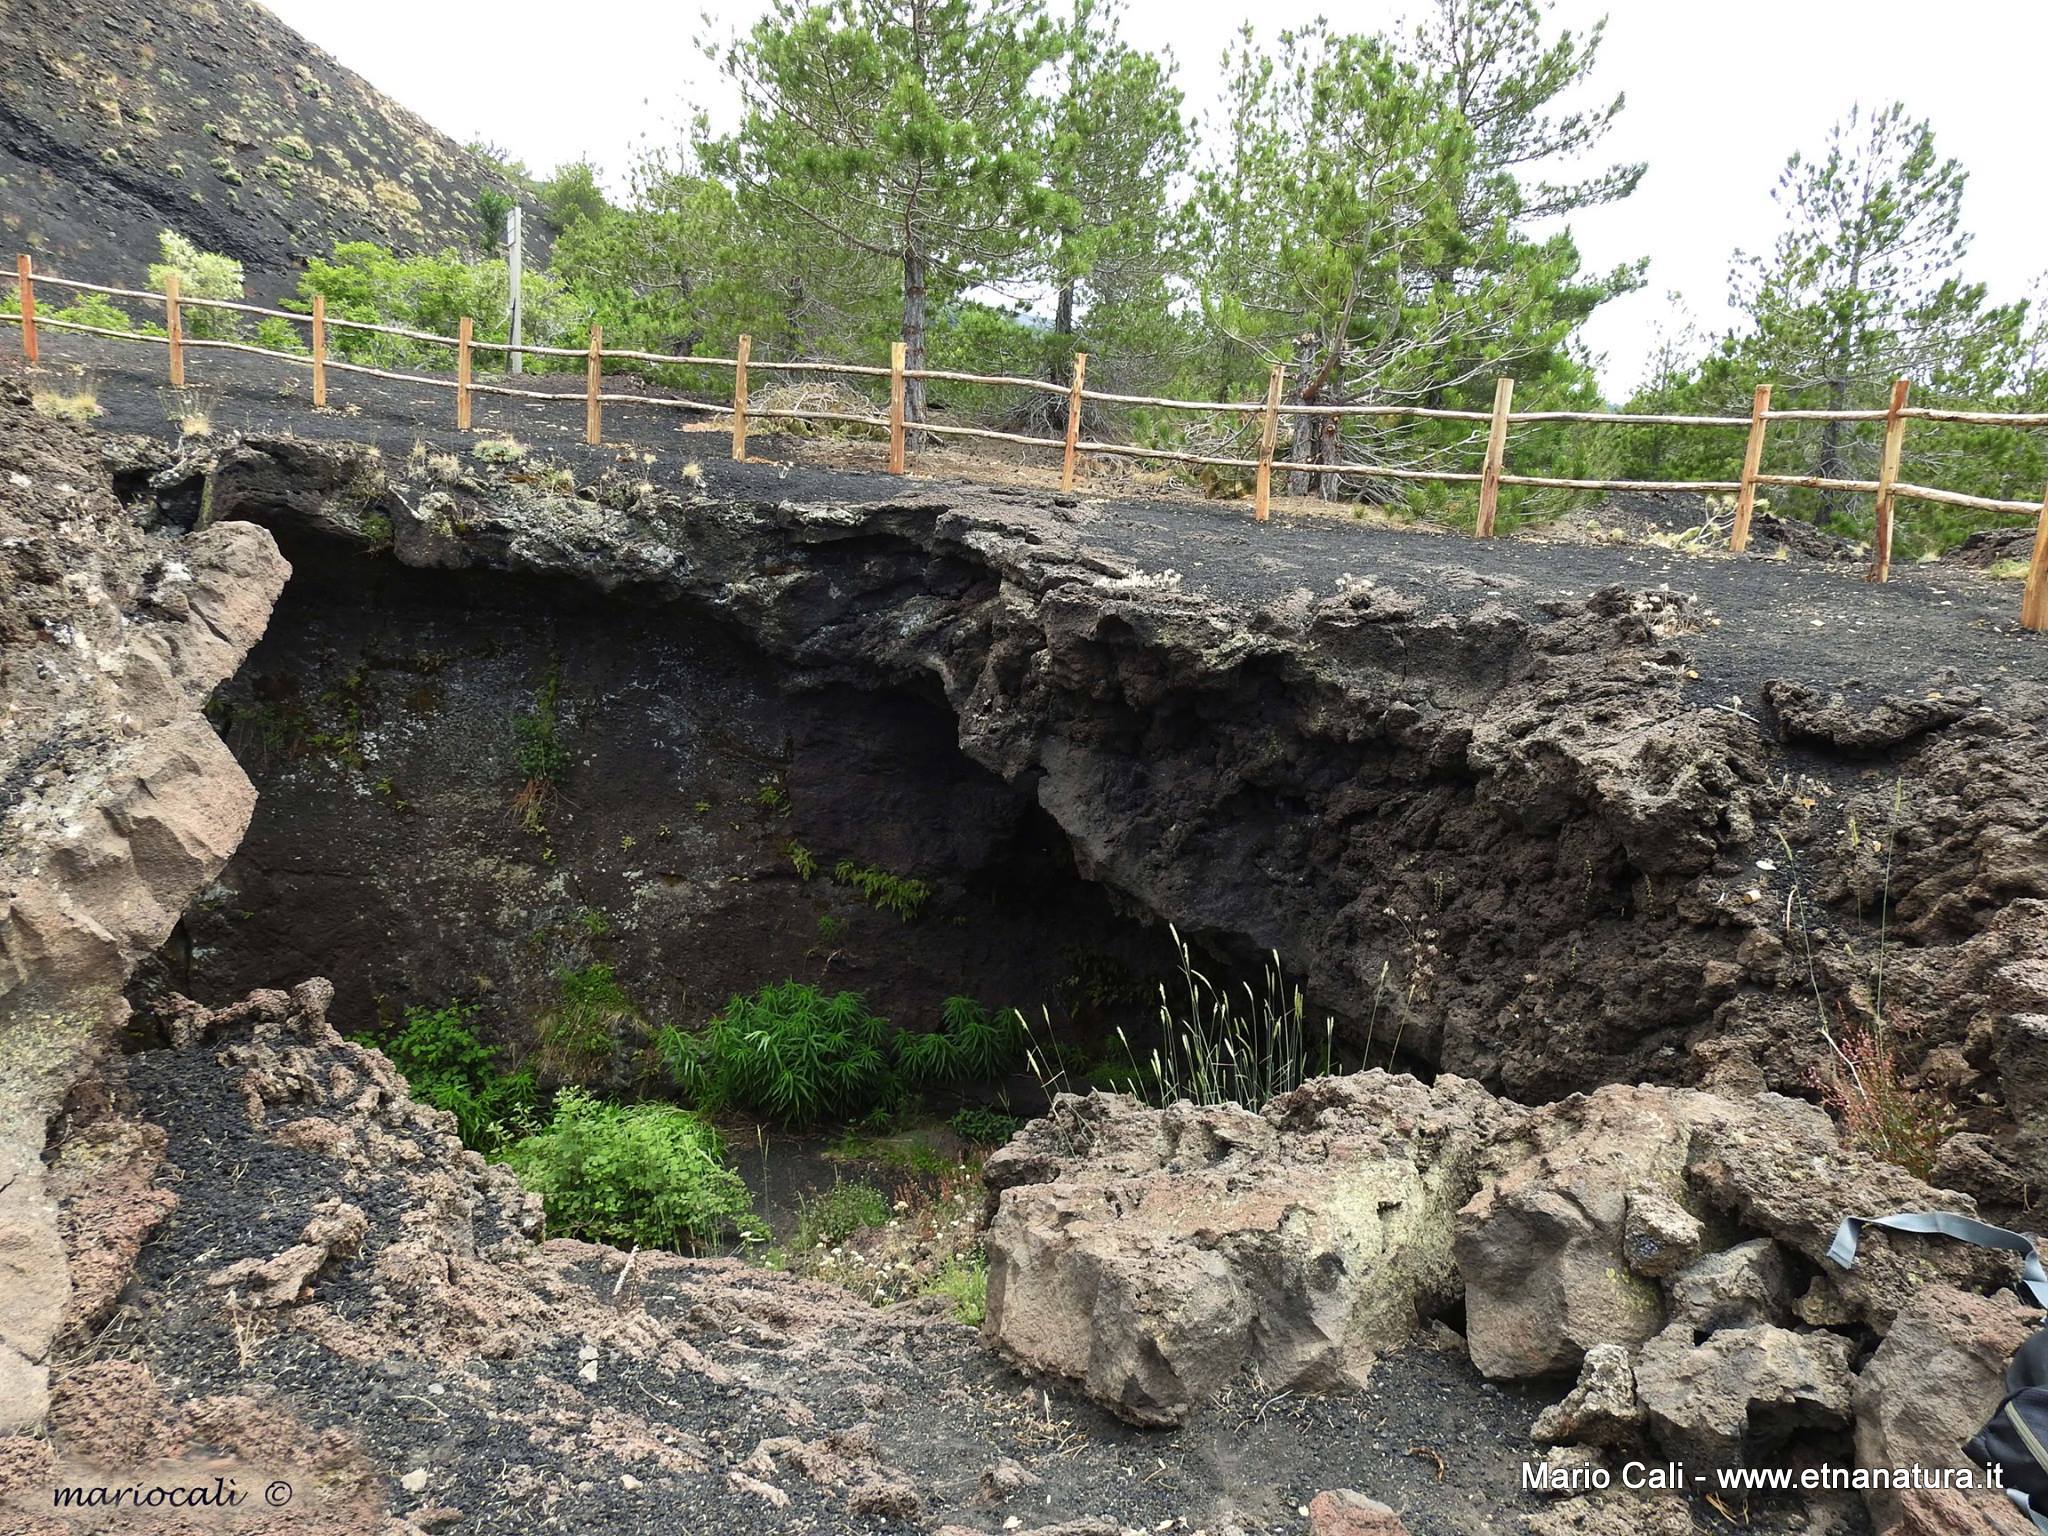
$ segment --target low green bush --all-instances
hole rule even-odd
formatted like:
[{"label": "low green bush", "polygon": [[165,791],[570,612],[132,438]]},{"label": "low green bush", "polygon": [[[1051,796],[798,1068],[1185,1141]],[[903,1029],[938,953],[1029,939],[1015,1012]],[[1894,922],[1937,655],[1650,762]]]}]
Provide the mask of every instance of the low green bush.
[{"label": "low green bush", "polygon": [[304,355],[310,350],[309,345],[297,326],[290,321],[273,316],[261,319],[255,327],[253,339],[255,345],[272,351]]},{"label": "low green bush", "polygon": [[955,1320],[979,1327],[986,1318],[988,1277],[985,1259],[979,1253],[954,1255],[921,1293],[944,1297],[951,1303]]},{"label": "low green bush", "polygon": [[617,980],[612,967],[601,962],[557,972],[557,998],[538,1023],[542,1065],[558,1079],[583,1082],[595,1077],[613,1057],[624,1030],[640,1017],[636,1005]]},{"label": "low green bush", "polygon": [[993,1080],[1016,1068],[1027,1039],[1021,1016],[1011,1008],[992,1013],[970,998],[954,995],[942,1005],[942,1028],[928,1033],[900,1035],[895,1053],[906,1081],[916,1087]]},{"label": "low green bush", "polygon": [[731,1235],[758,1236],[762,1231],[745,1184],[727,1161],[719,1132],[692,1112],[664,1104],[611,1105],[573,1088],[558,1094],[549,1124],[508,1147],[503,1159],[529,1189],[542,1195],[551,1231],[592,1241],[689,1251],[707,1247]]},{"label": "low green bush", "polygon": [[473,1005],[451,1003],[439,1009],[407,1008],[401,1030],[388,1040],[363,1042],[379,1045],[406,1079],[413,1096],[454,1115],[463,1144],[487,1154],[527,1129],[538,1103],[538,1088],[532,1070],[504,1073],[497,1065],[498,1049],[480,1041],[471,1025],[477,1010]]},{"label": "low green bush", "polygon": [[1018,1065],[1028,1040],[1022,1019],[1013,1009],[992,1013],[965,996],[946,1000],[940,1029],[923,1033],[903,1031],[871,1013],[859,993],[826,994],[811,984],[788,981],[738,997],[696,1034],[665,1026],[655,1037],[654,1051],[678,1086],[699,1107],[713,1112],[734,1108],[800,1127],[828,1120],[850,1121],[899,1105],[913,1089],[998,1078]]},{"label": "low green bush", "polygon": [[884,1226],[889,1219],[890,1207],[886,1196],[872,1184],[857,1181],[837,1184],[824,1193],[800,1200],[794,1246],[799,1252],[839,1245],[855,1232],[863,1228]]},{"label": "low green bush", "polygon": [[154,292],[165,293],[169,274],[178,274],[181,299],[181,323],[185,334],[197,339],[232,339],[239,334],[240,324],[238,311],[208,307],[201,300],[241,301],[245,295],[242,263],[224,254],[205,251],[186,238],[167,228],[159,233],[160,261],[148,267],[147,286]]},{"label": "low green bush", "polygon": [[888,1055],[890,1022],[871,1013],[860,995],[846,990],[829,996],[810,984],[790,981],[765,987],[750,997],[735,995],[705,1029],[693,1034],[666,1027],[655,1038],[655,1051],[685,1093],[705,1110],[741,1109],[793,1125],[808,1125],[828,1118],[854,1118],[886,1099],[896,1086]]},{"label": "low green bush", "polygon": [[991,1147],[1004,1145],[1015,1135],[1022,1122],[1016,1115],[979,1106],[969,1106],[958,1111],[949,1122],[952,1129],[963,1141],[976,1146]]}]

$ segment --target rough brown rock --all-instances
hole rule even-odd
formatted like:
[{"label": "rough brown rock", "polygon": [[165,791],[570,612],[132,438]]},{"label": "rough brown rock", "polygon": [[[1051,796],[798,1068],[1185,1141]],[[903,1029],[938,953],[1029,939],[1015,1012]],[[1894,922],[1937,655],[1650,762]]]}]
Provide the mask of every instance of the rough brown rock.
[{"label": "rough brown rock", "polygon": [[[1458,1218],[1457,1259],[1466,1283],[1467,1333],[1474,1362],[1490,1377],[1533,1376],[1573,1368],[1593,1343],[1642,1343],[1680,1316],[1700,1328],[1785,1320],[1783,1259],[1768,1244],[1721,1256],[1732,1240],[1760,1232],[1821,1271],[1797,1309],[1802,1320],[1832,1326],[1861,1322],[1882,1331],[1903,1300],[1931,1281],[1982,1289],[2008,1282],[2017,1269],[2010,1257],[1939,1239],[1868,1231],[1857,1266],[1839,1270],[1824,1258],[1842,1217],[1931,1208],[1976,1214],[1969,1196],[1927,1185],[1904,1170],[1847,1147],[1827,1114],[1814,1105],[1767,1092],[1734,1099],[1683,1089],[1612,1086],[1535,1109],[1487,1152],[1490,1177]],[[1629,1263],[1630,1209],[1649,1214],[1674,1238],[1651,1243],[1659,1256],[1692,1245],[1694,1220],[1708,1256],[1669,1281],[1675,1307]]]},{"label": "rough brown rock", "polygon": [[1749,1465],[1799,1432],[1846,1429],[1851,1417],[1850,1339],[1830,1332],[1801,1333],[1767,1326],[1721,1330],[1696,1346],[1689,1329],[1676,1326],[1644,1344],[1635,1361],[1635,1385],[1651,1434],[1664,1449],[1689,1465],[1704,1468]]},{"label": "rough brown rock", "polygon": [[[1897,1315],[1886,1338],[1857,1377],[1853,1395],[1857,1460],[1864,1467],[1973,1468],[1961,1449],[1993,1413],[2005,1395],[2004,1371],[2012,1354],[2040,1323],[2041,1314],[2004,1292],[1988,1297],[1931,1285],[1917,1294]],[[2013,1514],[2005,1497],[1988,1493],[1971,1497],[1952,1491],[1937,1499],[1924,1490],[1873,1491],[1865,1496],[1878,1530],[1968,1530],[1974,1521],[1993,1529],[2004,1515]],[[1967,1505],[1998,1506],[1968,1514]]]},{"label": "rough brown rock", "polygon": [[1551,1444],[1570,1442],[1595,1446],[1611,1446],[1626,1443],[1638,1436],[1645,1415],[1636,1397],[1634,1374],[1627,1346],[1617,1344],[1598,1344],[1587,1350],[1576,1385],[1564,1399],[1541,1412],[1531,1429],[1532,1439]]},{"label": "rough brown rock", "polygon": [[1468,1338],[1474,1363],[1489,1377],[1524,1377],[1573,1369],[1593,1344],[1641,1342],[1663,1326],[1662,1303],[1656,1284],[1630,1270],[1624,1244],[1630,1200],[1647,1209],[1654,1202],[1680,1212],[1691,1197],[1684,1178],[1691,1123],[1712,1101],[1663,1089],[1612,1087],[1535,1110],[1488,1159],[1500,1171],[1457,1216],[1456,1258],[1466,1284]]},{"label": "rough brown rock", "polygon": [[1786,1266],[1777,1245],[1769,1239],[1752,1239],[1703,1258],[1670,1279],[1668,1308],[1670,1320],[1703,1335],[1723,1328],[1789,1324],[1792,1319],[1792,1303]]},{"label": "rough brown rock", "polygon": [[1408,1530],[1398,1513],[1388,1505],[1350,1489],[1320,1491],[1308,1504],[1308,1530],[1311,1536],[1408,1536]]},{"label": "rough brown rock", "polygon": [[1021,1363],[1081,1381],[1096,1399],[1133,1423],[1174,1424],[1248,1365],[1270,1386],[1320,1390],[1359,1385],[1376,1350],[1406,1342],[1422,1317],[1456,1297],[1450,1218],[1475,1187],[1481,1145],[1517,1113],[1473,1084],[1446,1075],[1431,1087],[1378,1072],[1314,1081],[1256,1115],[1238,1108],[1154,1110],[1119,1095],[1061,1096],[1051,1112],[989,1160],[987,1178],[998,1199],[989,1232],[988,1341]]},{"label": "rough brown rock", "polygon": [[0,1433],[37,1425],[47,1404],[48,1350],[71,1305],[70,1283],[44,1159],[46,1125],[128,1012],[119,992],[132,965],[166,939],[182,910],[236,849],[255,798],[248,779],[198,712],[214,686],[233,672],[262,633],[288,571],[269,532],[232,521],[195,534],[151,533],[121,505],[91,435],[31,413],[26,390],[7,380],[0,383],[0,805]]}]

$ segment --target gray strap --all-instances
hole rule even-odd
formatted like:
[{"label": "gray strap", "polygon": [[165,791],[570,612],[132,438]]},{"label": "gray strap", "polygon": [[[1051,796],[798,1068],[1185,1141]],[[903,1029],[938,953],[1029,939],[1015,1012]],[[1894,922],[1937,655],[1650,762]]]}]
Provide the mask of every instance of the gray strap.
[{"label": "gray strap", "polygon": [[2006,1492],[2008,1497],[2039,1531],[2048,1534],[2048,1516],[2036,1511],[2027,1495],[2021,1490],[2007,1487]]},{"label": "gray strap", "polygon": [[1876,1218],[1848,1217],[1843,1220],[1825,1256],[1844,1270],[1855,1266],[1861,1229],[1866,1226],[1912,1234],[1945,1236],[1989,1249],[2011,1252],[2023,1255],[2018,1291],[2031,1305],[2048,1310],[2048,1273],[2033,1242],[2024,1236],[1963,1215],[1946,1212],[1910,1212]]}]

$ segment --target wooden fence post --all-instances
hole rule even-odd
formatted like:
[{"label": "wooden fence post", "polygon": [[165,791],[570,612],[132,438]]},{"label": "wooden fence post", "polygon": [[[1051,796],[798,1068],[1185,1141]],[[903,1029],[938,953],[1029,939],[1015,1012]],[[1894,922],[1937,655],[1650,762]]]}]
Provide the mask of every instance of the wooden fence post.
[{"label": "wooden fence post", "polygon": [[1480,501],[1475,531],[1475,537],[1490,538],[1494,536],[1499,492],[1509,423],[1507,419],[1511,405],[1514,387],[1513,378],[1497,378],[1481,483]]},{"label": "wooden fence post", "polygon": [[1064,442],[1064,452],[1060,487],[1061,491],[1071,491],[1075,484],[1077,461],[1077,448],[1082,421],[1084,384],[1087,354],[1077,353],[1073,356],[1068,411]]},{"label": "wooden fence post", "polygon": [[1906,420],[1903,415],[1909,393],[1909,380],[1900,377],[1894,381],[1886,422],[1876,498],[1876,556],[1867,578],[1878,583],[1888,580],[1893,540],[1894,485],[1899,471]]},{"label": "wooden fence post", "polygon": [[312,373],[312,402],[315,409],[326,407],[326,301],[324,293],[315,293],[312,303],[311,329]]},{"label": "wooden fence post", "polygon": [[889,471],[901,475],[906,472],[906,381],[904,376],[907,348],[905,343],[899,341],[892,344],[891,357],[889,432]]},{"label": "wooden fence post", "polygon": [[39,359],[39,345],[36,330],[31,258],[26,252],[18,255],[17,271],[18,277],[18,291],[24,354],[27,362],[33,366]]},{"label": "wooden fence post", "polygon": [[1271,470],[1277,442],[1278,416],[1285,369],[1280,365],[1273,365],[1269,373],[1268,389],[1262,418],[1255,486],[1255,521],[1263,522],[1269,519]]},{"label": "wooden fence post", "polygon": [[2031,631],[2048,631],[2048,495],[2044,495],[2043,507],[2039,515],[2032,554],[2024,589],[2020,623],[2022,628]]},{"label": "wooden fence post", "polygon": [[597,445],[601,442],[601,353],[602,327],[594,324],[590,327],[586,376],[586,444]]},{"label": "wooden fence post", "polygon": [[470,430],[472,417],[472,398],[471,394],[472,366],[473,318],[465,314],[459,318],[457,352],[456,426],[459,431]]},{"label": "wooden fence post", "polygon": [[166,327],[168,342],[170,383],[174,389],[183,389],[185,382],[183,344],[179,291],[179,277],[175,269],[165,273],[165,291]]},{"label": "wooden fence post", "polygon": [[731,456],[734,461],[742,461],[746,458],[747,440],[748,384],[748,369],[751,345],[751,335],[742,334],[738,339],[735,376]]},{"label": "wooden fence post", "polygon": [[1740,479],[1740,487],[1730,543],[1731,552],[1740,553],[1746,549],[1750,534],[1756,493],[1756,477],[1760,473],[1772,387],[1762,383],[1754,391],[1750,424]]}]

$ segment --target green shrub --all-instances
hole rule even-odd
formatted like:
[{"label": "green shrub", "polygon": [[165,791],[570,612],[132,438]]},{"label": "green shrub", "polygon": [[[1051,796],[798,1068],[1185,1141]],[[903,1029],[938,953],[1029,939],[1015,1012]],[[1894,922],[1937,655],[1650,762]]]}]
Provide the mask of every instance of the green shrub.
[{"label": "green shrub", "polygon": [[82,292],[74,302],[48,312],[44,318],[60,322],[93,326],[105,329],[128,331],[137,329],[130,316],[102,295]]},{"label": "green shrub", "polygon": [[253,339],[255,344],[268,350],[296,354],[305,354],[311,349],[292,322],[273,316],[263,318],[256,326]]},{"label": "green shrub", "polygon": [[614,1055],[622,1032],[639,1018],[637,1006],[616,979],[611,965],[597,963],[557,972],[557,997],[538,1024],[542,1064],[555,1078],[585,1083],[599,1074]]},{"label": "green shrub", "polygon": [[1027,1040],[1022,1018],[1013,1008],[991,1013],[972,999],[954,995],[942,1004],[942,1028],[925,1034],[903,1033],[897,1041],[896,1057],[905,1079],[915,1086],[993,1080],[1015,1069]]},{"label": "green shrub", "polygon": [[[332,258],[313,258],[300,278],[297,298],[284,307],[309,310],[315,294],[325,295],[329,319],[388,325],[453,337],[463,315],[472,316],[477,343],[505,341],[509,332],[509,275],[505,260],[468,261],[453,251],[402,257],[369,241],[337,243]],[[553,275],[530,267],[522,273],[522,340],[531,345],[579,345],[584,337],[584,314]],[[449,368],[451,353],[447,346],[336,326],[329,334],[337,358],[387,368]],[[506,354],[479,345],[478,369],[502,368]]]},{"label": "green shrub", "polygon": [[799,1251],[840,1245],[853,1233],[863,1228],[884,1226],[889,1219],[890,1205],[883,1193],[872,1184],[857,1181],[835,1185],[825,1193],[800,1200],[794,1246]]},{"label": "green shrub", "polygon": [[439,1009],[407,1008],[402,1029],[388,1041],[376,1042],[402,1074],[414,1096],[455,1116],[464,1145],[487,1153],[526,1130],[537,1106],[538,1090],[532,1070],[506,1074],[497,1067],[498,1049],[480,1041],[472,1028],[475,1006],[453,1002]]},{"label": "green shrub", "polygon": [[147,286],[160,293],[165,291],[168,274],[178,274],[181,298],[181,325],[186,334],[199,339],[233,339],[240,331],[237,311],[206,308],[197,301],[209,299],[240,301],[244,295],[243,265],[227,255],[204,251],[176,231],[162,230],[159,237],[161,261],[149,266]]},{"label": "green shrub", "polygon": [[891,1031],[888,1021],[871,1014],[860,994],[844,991],[828,996],[811,984],[790,981],[764,988],[751,997],[734,996],[705,1029],[693,1035],[667,1027],[656,1036],[655,1050],[682,1089],[705,1110],[741,1109],[796,1126],[860,1115],[897,1091],[887,1052]]},{"label": "green shrub", "polygon": [[759,1235],[746,1185],[726,1160],[722,1139],[714,1128],[689,1111],[662,1104],[613,1105],[570,1088],[557,1096],[552,1117],[543,1129],[511,1145],[503,1158],[529,1189],[542,1195],[552,1231],[593,1241],[687,1250],[708,1246],[728,1234]]},{"label": "green shrub", "polygon": [[924,1289],[921,1294],[943,1296],[951,1302],[956,1321],[976,1326],[981,1325],[986,1318],[988,1277],[985,1258],[978,1254],[956,1255],[947,1262],[940,1272]]},{"label": "green shrub", "polygon": [[969,1106],[958,1111],[949,1122],[952,1129],[963,1141],[973,1145],[991,1147],[1004,1145],[1015,1135],[1021,1123],[1016,1115],[979,1106]]},{"label": "green shrub", "polygon": [[835,866],[832,874],[833,882],[856,888],[873,907],[894,913],[907,923],[918,916],[931,896],[931,888],[924,881],[899,876],[874,866],[856,865],[851,859],[842,859]]}]

